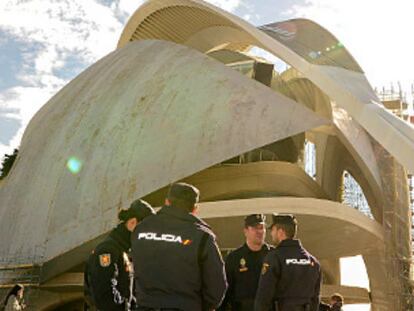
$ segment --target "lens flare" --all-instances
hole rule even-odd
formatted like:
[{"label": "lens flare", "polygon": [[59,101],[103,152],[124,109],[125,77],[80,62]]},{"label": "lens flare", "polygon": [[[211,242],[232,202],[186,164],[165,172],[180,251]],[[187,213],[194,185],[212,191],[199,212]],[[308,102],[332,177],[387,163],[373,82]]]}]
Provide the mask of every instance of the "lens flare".
[{"label": "lens flare", "polygon": [[78,159],[75,157],[71,157],[67,162],[67,167],[69,171],[73,174],[78,174],[81,170],[82,166],[82,162]]}]

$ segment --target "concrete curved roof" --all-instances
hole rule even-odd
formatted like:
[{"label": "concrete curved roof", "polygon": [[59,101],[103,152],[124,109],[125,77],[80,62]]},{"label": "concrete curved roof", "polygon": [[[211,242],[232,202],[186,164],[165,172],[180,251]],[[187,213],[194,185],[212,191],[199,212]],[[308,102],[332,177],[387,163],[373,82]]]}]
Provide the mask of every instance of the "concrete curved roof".
[{"label": "concrete curved roof", "polygon": [[[263,161],[243,164],[221,164],[195,174],[181,181],[195,185],[200,190],[201,194],[200,200],[203,202],[221,200],[225,200],[237,197],[242,198],[276,196],[308,197],[328,199],[328,198],[319,185],[311,178],[298,165],[286,162],[276,161]],[[158,206],[162,205],[167,194],[168,189],[167,187],[149,195],[144,198],[154,206]]]},{"label": "concrete curved roof", "polygon": [[[232,157],[321,125],[327,122],[305,107],[234,71],[192,49],[166,41],[148,40],[130,44],[110,54],[90,67],[55,95],[32,119],[24,135],[16,163],[0,189],[0,256],[10,256],[19,253],[21,257],[41,256],[41,261],[46,261],[97,237],[111,229],[116,221],[117,208],[128,206],[133,200]],[[83,165],[79,174],[73,174],[65,167],[72,156],[78,158]],[[43,250],[35,248],[44,244]]]},{"label": "concrete curved roof", "polygon": [[337,258],[377,252],[383,248],[384,234],[382,226],[354,209],[333,201],[309,198],[276,197],[278,198],[262,198],[208,202],[200,204],[199,215],[210,224],[217,235],[220,248],[234,248],[243,243],[243,237],[240,233],[243,227],[243,217],[248,214],[261,213],[269,215],[273,213],[292,213],[296,215],[299,223],[298,236],[309,251],[319,258]]},{"label": "concrete curved roof", "polygon": [[272,193],[276,196],[278,195],[300,197],[328,198],[316,182],[311,178],[297,165],[286,162],[268,161],[270,162],[258,162],[240,165],[224,165],[206,170],[185,180],[197,186],[201,192],[203,201],[214,201],[221,200],[233,197],[238,197],[242,194],[257,193],[261,194]]},{"label": "concrete curved roof", "polygon": [[327,96],[326,96],[312,83],[308,79],[304,78],[292,77],[294,78],[285,78],[290,95],[286,95],[303,104],[317,113],[322,116],[327,117],[333,120],[333,125],[330,131],[330,135],[337,135],[339,139],[353,157],[357,165],[369,182],[370,187],[377,197],[380,198],[382,185],[379,166],[369,134],[343,109],[339,107],[334,103],[332,104]]},{"label": "concrete curved roof", "polygon": [[220,48],[230,48],[243,50],[252,45],[260,47],[276,55],[295,68],[327,94],[333,100],[356,120],[402,164],[414,173],[414,128],[385,110],[369,84],[361,69],[349,53],[332,34],[313,22],[306,20],[292,20],[263,26],[258,29],[239,18],[214,6],[199,0],[150,0],[140,7],[130,19],[119,40],[118,47],[123,47],[130,41],[155,38],[177,42],[205,52]]}]

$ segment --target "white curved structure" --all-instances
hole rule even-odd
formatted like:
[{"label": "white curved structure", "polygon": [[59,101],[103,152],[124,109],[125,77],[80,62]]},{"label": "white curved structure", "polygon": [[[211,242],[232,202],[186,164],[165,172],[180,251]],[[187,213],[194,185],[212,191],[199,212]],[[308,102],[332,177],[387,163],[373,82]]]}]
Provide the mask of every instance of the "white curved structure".
[{"label": "white curved structure", "polygon": [[200,0],[156,0],[146,2],[130,19],[123,32],[118,44],[118,48],[122,47],[130,41],[156,38],[175,42],[186,45],[204,52],[224,47],[228,49],[243,50],[252,45],[260,47],[276,55],[295,68],[333,99],[354,118],[379,142],[413,173],[414,165],[412,159],[414,155],[414,129],[410,126],[382,108],[380,102],[363,74],[362,70],[345,48],[341,44],[339,50],[335,50],[339,42],[334,36],[320,26],[308,20],[301,19],[271,24],[257,28],[235,16]]},{"label": "white curved structure", "polygon": [[[22,249],[29,253],[35,245],[46,245],[44,260],[49,260],[107,231],[115,224],[117,210],[128,205],[135,199],[233,156],[324,124],[324,120],[315,115],[309,118],[310,110],[244,77],[201,54],[176,44],[159,41],[147,41],[142,43],[135,43],[113,53],[87,70],[56,95],[34,118],[26,130],[17,164],[0,191],[3,207],[14,205],[19,208],[2,210],[0,234],[5,241],[17,235],[13,244],[2,245],[2,252],[15,253]],[[82,162],[82,170],[77,174],[72,174],[66,167],[67,161],[74,156]],[[78,234],[69,234],[61,244],[62,235],[75,229]],[[307,121],[292,125],[290,117]],[[16,195],[23,188],[27,189],[24,195]],[[32,227],[30,223],[48,224]],[[94,227],[89,224],[99,219]]]},{"label": "white curved structure", "polygon": [[[213,6],[197,0],[150,0],[137,10],[126,26],[116,50],[83,72],[60,91],[36,114],[25,131],[17,160],[9,175],[0,185],[0,259],[23,264],[41,264],[39,310],[49,310],[79,298],[82,264],[89,251],[116,223],[116,212],[142,196],[156,206],[161,204],[168,184],[180,180],[191,182],[202,190],[202,214],[215,228],[224,249],[233,248],[241,241],[239,223],[243,215],[255,212],[289,212],[297,214],[301,223],[301,238],[322,260],[325,279],[324,295],[329,296],[328,289],[343,289],[351,302],[371,301],[373,310],[391,310],[396,306],[407,307],[407,263],[411,259],[409,210],[405,168],[413,171],[414,137],[412,129],[383,110],[357,63],[337,39],[318,25],[308,20],[292,20],[256,28],[244,21]],[[370,293],[358,288],[340,287],[339,257],[363,254],[370,282]],[[345,169],[360,183],[375,221],[341,203],[343,185],[342,176]],[[291,65],[291,69],[281,74],[274,74],[270,63],[243,54],[251,46],[258,46],[276,55]],[[304,171],[304,138],[316,144],[316,176],[309,177]],[[21,268],[15,277],[7,280],[11,285],[24,273]],[[0,274],[9,267],[0,266]]]}]

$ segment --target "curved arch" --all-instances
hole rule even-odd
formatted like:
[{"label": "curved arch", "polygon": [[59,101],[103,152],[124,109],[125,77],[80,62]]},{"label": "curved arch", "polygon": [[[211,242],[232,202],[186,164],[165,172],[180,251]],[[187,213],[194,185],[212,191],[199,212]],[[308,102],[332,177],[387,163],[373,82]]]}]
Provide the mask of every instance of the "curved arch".
[{"label": "curved arch", "polygon": [[[157,39],[168,40],[187,45],[204,52],[214,49],[220,46],[227,46],[231,44],[235,44],[247,47],[256,43],[262,43],[260,34],[265,33],[278,42],[288,50],[292,51],[310,63],[337,66],[358,72],[363,72],[355,60],[342,44],[337,46],[339,40],[328,31],[313,21],[302,19],[289,20],[266,25],[256,28],[239,18],[206,2],[195,0],[178,0],[172,1],[160,0],[146,2],[131,16],[120,37],[117,48],[123,47],[128,41],[147,39]],[[313,58],[311,52],[319,52],[317,56]],[[284,60],[294,66],[294,62],[290,62],[282,56]],[[216,28],[221,28],[219,34]]]},{"label": "curved arch", "polygon": [[[333,119],[334,126],[329,134],[337,136],[338,142],[335,138],[330,139],[331,144],[342,144],[349,155],[342,157],[344,150],[336,152],[334,156],[328,156],[326,151],[336,147],[332,145],[327,147],[327,141],[319,140],[319,149],[327,148],[324,155],[319,154],[324,159],[320,162],[336,163],[335,166],[338,166],[337,162],[343,162],[342,166],[340,170],[348,168],[352,170],[369,198],[370,205],[374,210],[375,217],[378,221],[382,222],[382,209],[383,195],[381,190],[382,186],[379,167],[370,136],[366,133],[364,129],[347,114],[345,110],[341,109],[334,104],[332,108],[331,102],[327,96],[308,79],[292,74],[286,73],[281,76],[282,81],[286,81],[282,86],[282,91],[279,87],[275,90],[280,91],[287,96],[308,107],[320,115]],[[328,168],[325,172],[321,172],[322,176],[326,173],[331,175],[334,170]],[[328,191],[333,199],[338,199],[334,191]],[[338,183],[333,184],[330,180],[330,187],[337,187]],[[324,134],[317,133],[313,133],[314,136],[324,136]],[[287,86],[287,90],[283,91],[283,86]],[[318,105],[319,108],[314,107]]]},{"label": "curved arch", "polygon": [[344,170],[349,170],[361,186],[367,199],[373,215],[376,221],[382,223],[382,214],[383,209],[382,200],[383,195],[380,192],[379,188],[374,186],[376,184],[369,180],[363,172],[355,160],[352,155],[342,143],[338,137],[331,136],[327,136],[324,142],[323,156],[319,158],[318,162],[321,186],[331,199],[339,202],[341,199],[340,191],[342,184],[342,175]]},{"label": "curved arch", "polygon": [[[194,35],[192,41],[192,47],[204,52],[209,48],[205,46],[207,39],[200,30],[204,31],[210,27],[223,26],[229,27],[241,33],[233,39],[230,33],[224,36],[220,45],[225,46],[234,43],[246,46],[255,45],[264,49],[276,55],[294,67],[309,79],[342,107],[354,118],[377,140],[407,168],[414,172],[414,129],[382,108],[380,102],[356,62],[344,47],[340,46],[339,52],[333,53],[331,43],[339,43],[334,36],[316,23],[306,20],[294,20],[268,25],[257,29],[248,23],[233,15],[202,1],[194,0],[153,0],[146,3],[134,13],[124,30],[117,46],[121,47],[131,40],[159,37],[174,41],[172,35],[191,32],[200,34],[198,39],[199,45],[195,45]],[[168,20],[169,10],[180,10],[185,10],[189,17],[184,22],[178,18],[175,27],[157,28]],[[155,29],[152,33],[148,28],[145,33],[139,31],[139,27],[143,26],[152,24]],[[323,60],[311,56],[311,52],[321,52]],[[316,41],[316,47],[307,41],[312,39]],[[175,42],[185,44],[184,38]],[[202,27],[199,20],[205,22]],[[325,38],[321,41],[314,38]],[[386,132],[387,136],[382,135]],[[210,21],[207,16],[210,15]]]},{"label": "curved arch", "polygon": [[[256,213],[270,214],[275,213],[292,213],[298,216],[300,227],[298,234],[308,248],[319,258],[336,258],[356,255],[373,252],[381,249],[384,238],[384,234],[382,226],[357,211],[337,202],[311,198],[300,198],[279,197],[275,198],[261,198],[207,202],[200,203],[199,215],[212,226],[218,237],[220,246],[224,248],[233,248],[243,242],[243,236],[239,234],[242,227],[243,219],[245,215]],[[322,237],[325,242],[321,244]],[[326,245],[332,245],[328,249]],[[359,237],[356,241],[355,236]]]},{"label": "curved arch", "polygon": [[[206,202],[239,198],[266,197],[281,196],[306,197],[326,199],[327,196],[316,182],[305,173],[299,166],[287,162],[271,161],[257,162],[245,164],[230,164],[219,165],[202,171],[182,180],[183,181],[195,185],[201,192],[201,201]],[[154,206],[158,206],[162,205],[166,196],[168,189],[163,188],[143,198]]]},{"label": "curved arch", "polygon": [[276,85],[272,85],[272,89],[274,89],[302,104],[312,110],[319,115],[331,119],[333,118],[332,114],[332,110],[331,103],[328,97],[317,87],[309,80],[305,78],[295,77],[286,80],[282,74],[281,80],[281,84]]},{"label": "curved arch", "polygon": [[268,194],[279,196],[309,197],[320,198],[327,198],[327,196],[315,181],[311,178],[297,165],[286,162],[258,162],[240,165],[227,165],[211,168],[184,180],[197,185],[203,194],[203,201],[214,201],[240,197],[266,196]]},{"label": "curved arch", "polygon": [[[232,157],[302,132],[326,122],[306,108],[258,83],[189,48],[165,41],[148,40],[134,43],[109,55],[89,68],[53,97],[32,119],[23,136],[19,161],[9,177],[0,189],[0,244],[0,253],[6,256],[21,249],[29,254],[37,252],[35,245],[46,245],[44,254],[36,254],[46,261],[81,245],[110,230],[115,223],[117,209],[129,205],[131,201],[163,187],[172,181],[181,179]],[[67,161],[74,156],[78,157],[83,169],[76,175],[66,169]],[[99,218],[95,227],[89,223]],[[33,223],[46,225],[33,227]],[[9,243],[12,235],[14,243]]]}]

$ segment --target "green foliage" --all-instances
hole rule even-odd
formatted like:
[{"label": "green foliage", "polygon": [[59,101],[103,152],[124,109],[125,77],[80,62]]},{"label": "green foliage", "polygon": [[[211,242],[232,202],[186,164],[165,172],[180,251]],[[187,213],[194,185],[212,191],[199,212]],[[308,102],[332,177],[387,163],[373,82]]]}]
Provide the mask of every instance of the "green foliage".
[{"label": "green foliage", "polygon": [[11,154],[5,154],[2,161],[2,167],[0,175],[0,179],[2,179],[6,177],[11,169],[16,158],[18,153],[18,149],[14,149],[13,153]]}]

